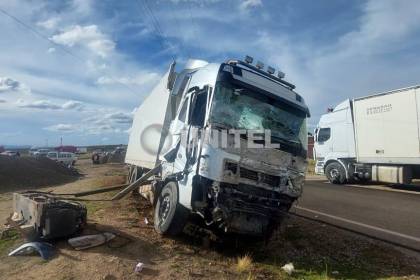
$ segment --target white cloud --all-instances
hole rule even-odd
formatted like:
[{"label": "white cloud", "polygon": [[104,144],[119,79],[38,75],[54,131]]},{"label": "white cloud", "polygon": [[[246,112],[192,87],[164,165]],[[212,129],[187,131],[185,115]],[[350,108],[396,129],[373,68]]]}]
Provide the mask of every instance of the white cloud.
[{"label": "white cloud", "polygon": [[245,11],[254,8],[259,7],[263,5],[262,0],[243,0],[240,4],[239,6],[240,10]]},{"label": "white cloud", "polygon": [[83,110],[84,106],[85,105],[81,102],[72,100],[66,102],[61,105],[53,102],[49,100],[36,100],[31,102],[27,102],[21,99],[17,99],[16,104],[17,106],[23,108],[28,108],[53,110],[57,110],[61,109],[66,110],[76,110],[80,111]]},{"label": "white cloud", "polygon": [[101,57],[106,57],[113,51],[115,47],[115,43],[106,35],[100,31],[96,25],[91,25],[85,26],[75,25],[66,29],[62,32],[55,35],[50,38],[53,42],[70,47],[77,45],[83,46],[90,50],[97,55]]},{"label": "white cloud", "polygon": [[121,83],[121,84],[136,85],[140,85],[138,86],[145,85],[155,83],[158,81],[161,76],[157,73],[153,72],[144,72],[146,73],[141,73],[134,77],[123,77],[113,78],[106,76],[102,76],[97,79],[96,83],[100,85],[105,85]]},{"label": "white cloud", "polygon": [[133,120],[133,116],[131,113],[127,113],[120,112],[116,113],[112,113],[105,116],[105,119],[109,120],[116,123],[123,124],[131,124]]},{"label": "white cloud", "polygon": [[69,133],[78,131],[78,127],[72,124],[55,124],[57,125],[53,125],[43,128],[46,130],[56,132],[62,132]]},{"label": "white cloud", "polygon": [[84,120],[84,123],[88,123],[98,125],[110,124],[113,125],[131,125],[131,124],[133,120],[133,113],[119,112],[121,111],[108,113],[98,111],[97,113],[92,116],[89,117]]},{"label": "white cloud", "polygon": [[44,21],[37,22],[37,25],[46,29],[47,29],[51,30],[56,28],[58,23],[60,20],[61,19],[57,17],[53,17],[53,18],[48,19]]},{"label": "white cloud", "polygon": [[30,91],[28,87],[22,83],[18,81],[8,77],[0,77],[0,93],[4,92],[13,91],[17,91],[28,92]]},{"label": "white cloud", "polygon": [[58,105],[48,100],[40,100],[34,101],[30,103],[27,103],[21,99],[19,99],[16,103],[19,107],[23,108],[27,108],[46,109],[53,109],[51,110],[61,109],[61,106]]},{"label": "white cloud", "polygon": [[84,105],[83,103],[78,101],[71,100],[66,102],[60,107],[63,109],[74,109],[79,110],[79,111],[83,109]]},{"label": "white cloud", "polygon": [[58,124],[45,127],[44,129],[49,131],[56,132],[76,133],[86,135],[96,135],[113,134],[122,133],[123,131],[119,128],[115,126],[108,124],[99,125],[91,124],[79,124],[63,123]]},{"label": "white cloud", "polygon": [[1,99],[0,98],[0,103],[6,103],[6,101]]},{"label": "white cloud", "polygon": [[221,0],[171,0],[169,1],[175,4],[182,3],[186,3],[188,2],[201,5],[208,4],[212,4],[217,3],[223,1]]},{"label": "white cloud", "polygon": [[53,53],[57,50],[53,47],[49,47],[51,48],[48,48],[47,52],[49,53]]}]

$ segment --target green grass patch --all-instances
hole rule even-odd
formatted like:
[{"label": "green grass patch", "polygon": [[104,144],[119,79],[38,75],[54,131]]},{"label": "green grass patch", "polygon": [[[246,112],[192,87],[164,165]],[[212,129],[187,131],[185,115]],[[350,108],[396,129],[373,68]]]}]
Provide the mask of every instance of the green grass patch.
[{"label": "green grass patch", "polygon": [[3,255],[7,253],[13,248],[14,248],[16,244],[18,244],[21,239],[18,231],[13,229],[5,231],[0,239],[0,255]]}]

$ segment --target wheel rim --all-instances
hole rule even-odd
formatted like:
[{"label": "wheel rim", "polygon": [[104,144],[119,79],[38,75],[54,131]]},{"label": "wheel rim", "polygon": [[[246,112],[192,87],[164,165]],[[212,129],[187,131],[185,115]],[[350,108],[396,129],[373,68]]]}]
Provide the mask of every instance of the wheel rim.
[{"label": "wheel rim", "polygon": [[168,216],[170,211],[171,203],[169,194],[166,194],[162,199],[159,209],[159,218],[161,223],[165,222]]},{"label": "wheel rim", "polygon": [[338,179],[340,174],[339,175],[339,170],[335,168],[334,168],[330,170],[330,174],[331,178],[336,179]]}]

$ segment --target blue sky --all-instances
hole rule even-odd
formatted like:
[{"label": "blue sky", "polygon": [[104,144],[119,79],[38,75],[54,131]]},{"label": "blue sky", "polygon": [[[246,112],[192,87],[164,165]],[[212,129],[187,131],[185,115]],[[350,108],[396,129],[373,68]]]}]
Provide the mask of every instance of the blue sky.
[{"label": "blue sky", "polygon": [[322,113],[345,99],[420,83],[420,0],[372,0],[368,1],[324,0],[315,1],[303,0],[154,0],[111,1],[73,0],[36,1],[12,0],[0,2],[0,8],[19,19],[36,31],[37,35],[0,12],[0,144],[12,144],[45,145],[47,138],[50,145],[58,144],[62,136],[65,144],[85,145],[126,143],[134,109],[138,106],[174,57],[181,66],[190,57],[216,62],[224,61],[229,58],[243,58],[246,54],[286,72],[286,80],[293,82],[310,107],[313,117],[307,121],[313,128]]}]

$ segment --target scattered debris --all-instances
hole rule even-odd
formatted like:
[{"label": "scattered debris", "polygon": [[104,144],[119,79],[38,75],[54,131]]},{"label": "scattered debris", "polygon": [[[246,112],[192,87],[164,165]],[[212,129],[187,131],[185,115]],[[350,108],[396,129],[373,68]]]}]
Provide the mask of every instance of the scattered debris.
[{"label": "scattered debris", "polygon": [[77,202],[62,200],[51,194],[33,191],[21,193],[13,193],[13,208],[14,212],[12,219],[20,228],[29,240],[35,240],[39,239],[46,240],[70,236],[80,231],[86,224],[87,211],[85,206]]},{"label": "scattered debris", "polygon": [[195,224],[188,222],[182,231],[186,234],[193,237],[200,238],[207,238],[211,241],[215,242],[219,242],[221,241],[217,235],[212,232],[212,231],[205,228],[199,226]]},{"label": "scattered debris", "polygon": [[144,266],[144,264],[140,262],[135,266],[134,272],[139,273],[143,270]]},{"label": "scattered debris", "polygon": [[93,247],[99,246],[115,238],[116,236],[115,234],[108,232],[103,232],[105,233],[90,235],[86,235],[69,239],[68,242],[73,248],[77,250],[81,250]]},{"label": "scattered debris", "polygon": [[47,260],[53,256],[55,251],[53,246],[51,244],[44,242],[30,242],[22,245],[8,254],[8,256],[12,256],[23,255],[31,254],[35,252],[38,252],[43,259]]},{"label": "scattered debris", "polygon": [[281,268],[289,275],[291,275],[295,270],[293,263],[288,263],[286,264]]},{"label": "scattered debris", "polygon": [[144,222],[147,226],[149,223],[149,219],[148,221],[147,217],[144,218]]}]

